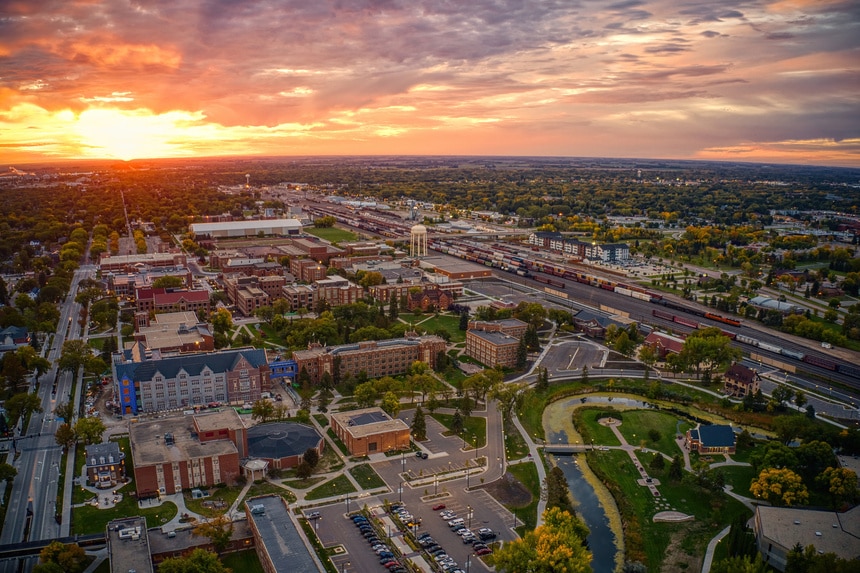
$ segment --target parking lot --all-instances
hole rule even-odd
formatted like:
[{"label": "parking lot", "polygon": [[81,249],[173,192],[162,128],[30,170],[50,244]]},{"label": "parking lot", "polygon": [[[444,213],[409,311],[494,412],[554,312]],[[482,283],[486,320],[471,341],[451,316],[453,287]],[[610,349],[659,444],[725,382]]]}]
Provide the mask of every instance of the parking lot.
[{"label": "parking lot", "polygon": [[[392,547],[401,547],[406,558],[418,558],[423,554],[406,545],[405,533],[399,530],[400,522],[396,517],[385,513],[386,504],[401,502],[419,523],[413,534],[429,533],[463,571],[470,560],[469,571],[488,571],[480,557],[476,556],[472,545],[464,544],[462,538],[454,532],[432,507],[442,503],[474,531],[487,527],[498,535],[496,541],[507,542],[518,538],[513,530],[513,515],[481,488],[483,478],[500,476],[503,464],[501,447],[492,442],[476,451],[470,444],[464,450],[462,437],[442,436],[446,429],[429,415],[427,419],[428,441],[420,443],[421,450],[429,454],[426,460],[412,454],[387,458],[372,462],[373,468],[391,488],[390,494],[359,498],[351,496],[348,509],[345,500],[336,504],[306,510],[319,512],[321,518],[312,520],[314,528],[325,548],[336,548],[333,560],[339,569],[362,573],[383,573],[387,571],[360,531],[347,515],[366,507],[382,519],[383,526],[379,533],[381,542]],[[467,465],[472,469],[468,491],[464,470]],[[401,412],[399,417],[407,419],[413,411]],[[403,493],[397,492],[402,481]],[[480,470],[475,459],[481,460]],[[487,415],[496,416],[496,411]]]}]

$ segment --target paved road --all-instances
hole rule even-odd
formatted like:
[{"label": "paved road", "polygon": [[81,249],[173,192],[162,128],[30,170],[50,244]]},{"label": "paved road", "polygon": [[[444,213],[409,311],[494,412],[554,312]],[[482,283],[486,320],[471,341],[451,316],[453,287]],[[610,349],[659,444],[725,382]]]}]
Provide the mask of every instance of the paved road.
[{"label": "paved road", "polygon": [[[33,414],[26,429],[16,431],[15,445],[20,454],[13,464],[19,472],[13,484],[0,544],[17,543],[26,540],[52,539],[68,534],[68,511],[64,515],[64,525],[58,525],[55,519],[59,466],[62,460],[62,450],[54,441],[53,435],[60,423],[54,418],[53,410],[59,403],[67,401],[72,388],[72,378],[70,373],[58,372],[55,364],[52,369],[41,377],[38,392],[43,412]],[[92,274],[93,266],[82,266],[75,272],[69,295],[60,308],[60,322],[51,347],[45,351],[52,362],[59,358],[64,340],[80,338],[81,332],[77,321],[81,306],[74,302],[77,286],[82,279]],[[19,572],[17,560],[0,562],[0,573]],[[29,571],[36,563],[35,559],[27,559],[23,571]],[[32,511],[32,519],[28,521],[27,516],[28,510]],[[53,382],[56,378],[57,382],[55,393]]]}]

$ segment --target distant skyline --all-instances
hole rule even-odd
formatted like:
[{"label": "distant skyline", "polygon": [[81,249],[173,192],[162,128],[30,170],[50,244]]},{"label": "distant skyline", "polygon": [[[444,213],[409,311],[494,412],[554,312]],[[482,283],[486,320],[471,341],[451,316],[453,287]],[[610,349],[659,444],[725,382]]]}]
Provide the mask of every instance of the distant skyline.
[{"label": "distant skyline", "polygon": [[540,0],[401,0],[0,0],[0,160],[4,165],[75,158],[123,159],[231,155],[488,155],[630,157],[770,162],[860,167],[860,2],[819,0]]}]

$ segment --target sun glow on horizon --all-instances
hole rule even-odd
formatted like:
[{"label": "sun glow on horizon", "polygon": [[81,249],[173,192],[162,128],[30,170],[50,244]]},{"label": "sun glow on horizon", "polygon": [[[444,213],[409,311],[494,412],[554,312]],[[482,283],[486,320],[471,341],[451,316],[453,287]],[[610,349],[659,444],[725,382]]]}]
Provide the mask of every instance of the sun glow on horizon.
[{"label": "sun glow on horizon", "polygon": [[108,108],[89,109],[79,114],[74,129],[79,136],[82,156],[90,157],[106,157],[127,160],[143,158],[174,157],[194,154],[193,150],[187,148],[182,142],[188,139],[194,129],[193,125],[204,118],[202,113],[192,113],[181,111],[172,111],[161,114],[154,114],[147,109],[121,110]]}]

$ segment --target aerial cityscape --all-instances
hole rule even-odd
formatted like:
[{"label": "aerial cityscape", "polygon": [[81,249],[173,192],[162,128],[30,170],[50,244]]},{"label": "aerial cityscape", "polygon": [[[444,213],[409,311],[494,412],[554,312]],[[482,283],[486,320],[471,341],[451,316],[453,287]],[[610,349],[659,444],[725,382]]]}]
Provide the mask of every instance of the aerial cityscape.
[{"label": "aerial cityscape", "polygon": [[1,177],[0,304],[4,502],[0,566],[5,570],[70,571],[336,571],[555,571],[564,564],[594,571],[796,571],[797,563],[849,572],[859,558],[857,469],[860,446],[859,169],[653,160],[427,156],[361,156],[91,161],[27,165]]},{"label": "aerial cityscape", "polygon": [[860,69],[860,4],[837,0],[545,2],[357,0],[353,2],[35,0],[0,4],[0,573],[552,573],[561,572],[844,573],[860,569]]}]

